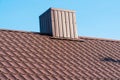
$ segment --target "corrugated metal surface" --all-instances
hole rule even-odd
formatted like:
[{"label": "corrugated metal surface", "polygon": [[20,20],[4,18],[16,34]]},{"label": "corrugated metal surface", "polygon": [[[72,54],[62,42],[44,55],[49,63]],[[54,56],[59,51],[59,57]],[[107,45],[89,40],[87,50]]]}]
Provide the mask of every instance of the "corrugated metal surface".
[{"label": "corrugated metal surface", "polygon": [[76,24],[76,16],[77,15],[73,14],[73,20],[74,32],[75,35],[73,36],[78,37]]},{"label": "corrugated metal surface", "polygon": [[59,27],[59,36],[62,37],[63,35],[63,27],[61,27],[62,25],[62,16],[60,15],[62,15],[60,11],[58,11],[58,15]]},{"label": "corrugated metal surface", "polygon": [[76,22],[75,11],[65,10],[53,8],[50,8],[50,9],[45,12],[45,13],[40,16],[40,21],[41,19],[40,23],[41,29],[40,28],[41,33],[50,34],[54,35],[53,36],[53,37],[57,37],[72,38],[78,38],[76,27]]},{"label": "corrugated metal surface", "polygon": [[67,37],[66,33],[66,29],[65,20],[65,15],[64,11],[60,12],[62,13],[62,26],[61,26],[63,29],[63,37]]},{"label": "corrugated metal surface", "polygon": [[49,8],[48,10],[39,17],[40,19],[40,32],[43,34],[47,34],[52,35],[52,28],[51,17],[51,13]]},{"label": "corrugated metal surface", "polygon": [[68,12],[64,13],[67,15],[65,16],[66,22],[66,36],[69,37],[70,37],[70,34],[69,29],[70,31],[69,26],[69,21]]},{"label": "corrugated metal surface", "polygon": [[54,15],[53,15],[55,19],[55,29],[56,35],[54,36],[59,37],[59,30],[58,21],[59,23],[58,18],[58,14],[56,10],[54,11]]},{"label": "corrugated metal surface", "polygon": [[54,17],[54,13],[55,12],[51,11],[51,21],[52,27],[51,25],[52,31],[52,35],[55,36],[56,35],[55,32],[56,34],[55,27],[55,22]]}]

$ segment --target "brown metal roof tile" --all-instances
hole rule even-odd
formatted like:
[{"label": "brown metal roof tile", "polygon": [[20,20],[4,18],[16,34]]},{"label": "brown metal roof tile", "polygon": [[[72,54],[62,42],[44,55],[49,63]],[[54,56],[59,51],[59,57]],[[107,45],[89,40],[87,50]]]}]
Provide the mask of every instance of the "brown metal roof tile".
[{"label": "brown metal roof tile", "polygon": [[13,62],[9,62],[11,66],[12,68],[12,66],[16,68],[17,67],[19,67],[18,63],[14,61]]},{"label": "brown metal roof tile", "polygon": [[24,80],[35,80],[30,76],[32,75],[26,74],[25,75],[21,75],[26,79]]},{"label": "brown metal roof tile", "polygon": [[0,74],[0,79],[3,80],[7,80],[8,79],[5,75],[5,73],[4,75],[1,71]]},{"label": "brown metal roof tile", "polygon": [[22,68],[18,68],[20,67],[16,68],[15,68],[18,73],[21,74],[25,74],[26,73],[24,69]]},{"label": "brown metal roof tile", "polygon": [[6,74],[11,72],[7,69],[9,68],[6,68],[2,67],[1,69],[0,67],[0,72]]},{"label": "brown metal roof tile", "polygon": [[112,40],[101,39],[93,38],[81,37],[77,40],[56,39],[52,38],[52,39],[48,36],[38,34],[29,32],[14,31],[6,30],[0,30],[0,79],[3,80],[11,79],[14,80],[103,80],[112,79],[110,80],[120,79],[120,51],[120,41]]},{"label": "brown metal roof tile", "polygon": [[34,79],[32,80],[41,80],[39,76],[37,75],[32,75],[30,76]]},{"label": "brown metal roof tile", "polygon": [[7,79],[10,80],[8,79],[14,80],[17,78],[12,74],[6,74]]},{"label": "brown metal roof tile", "polygon": [[6,61],[2,62],[2,61],[0,62],[4,65],[3,66],[7,67],[11,67],[11,64],[8,62]]},{"label": "brown metal roof tile", "polygon": [[17,80],[25,80],[25,78],[20,74],[16,74],[14,75]]}]

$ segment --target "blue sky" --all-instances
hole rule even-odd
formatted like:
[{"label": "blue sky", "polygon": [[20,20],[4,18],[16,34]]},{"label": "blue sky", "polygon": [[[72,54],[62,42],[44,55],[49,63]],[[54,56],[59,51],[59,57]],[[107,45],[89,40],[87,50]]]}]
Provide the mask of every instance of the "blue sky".
[{"label": "blue sky", "polygon": [[79,36],[85,36],[92,37],[105,38],[116,39],[120,40],[120,0],[0,0],[0,29],[7,29],[28,31],[39,32],[39,15],[43,13],[45,11],[50,7],[66,9],[75,10],[76,12],[77,20],[77,24],[78,32]]}]

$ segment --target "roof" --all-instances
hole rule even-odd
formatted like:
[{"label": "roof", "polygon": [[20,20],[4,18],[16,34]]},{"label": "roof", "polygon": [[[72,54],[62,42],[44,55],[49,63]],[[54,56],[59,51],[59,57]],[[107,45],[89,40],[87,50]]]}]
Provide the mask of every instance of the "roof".
[{"label": "roof", "polygon": [[81,37],[80,36],[78,40],[62,39],[52,38],[49,36],[31,32],[12,31],[10,30],[0,30],[0,79],[3,80],[8,80],[6,79],[14,80],[18,79],[19,80],[94,80],[106,80],[110,79],[114,80],[116,79],[120,79],[120,41],[102,39],[98,39],[92,38]]}]

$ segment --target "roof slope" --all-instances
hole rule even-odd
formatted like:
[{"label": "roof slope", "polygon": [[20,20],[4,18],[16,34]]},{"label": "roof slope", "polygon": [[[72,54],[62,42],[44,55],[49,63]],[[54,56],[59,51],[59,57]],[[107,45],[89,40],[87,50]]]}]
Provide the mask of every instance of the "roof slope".
[{"label": "roof slope", "polygon": [[1,80],[5,80],[9,79],[14,80],[18,79],[19,80],[74,80],[97,80],[102,79],[100,80],[108,79],[106,80],[111,79],[115,80],[116,79],[120,79],[120,41],[113,41],[109,40],[95,39],[81,37],[78,39],[83,39],[83,41],[75,40],[63,40],[53,39],[48,36],[32,33],[16,31],[2,30],[0,30],[0,78]]}]

